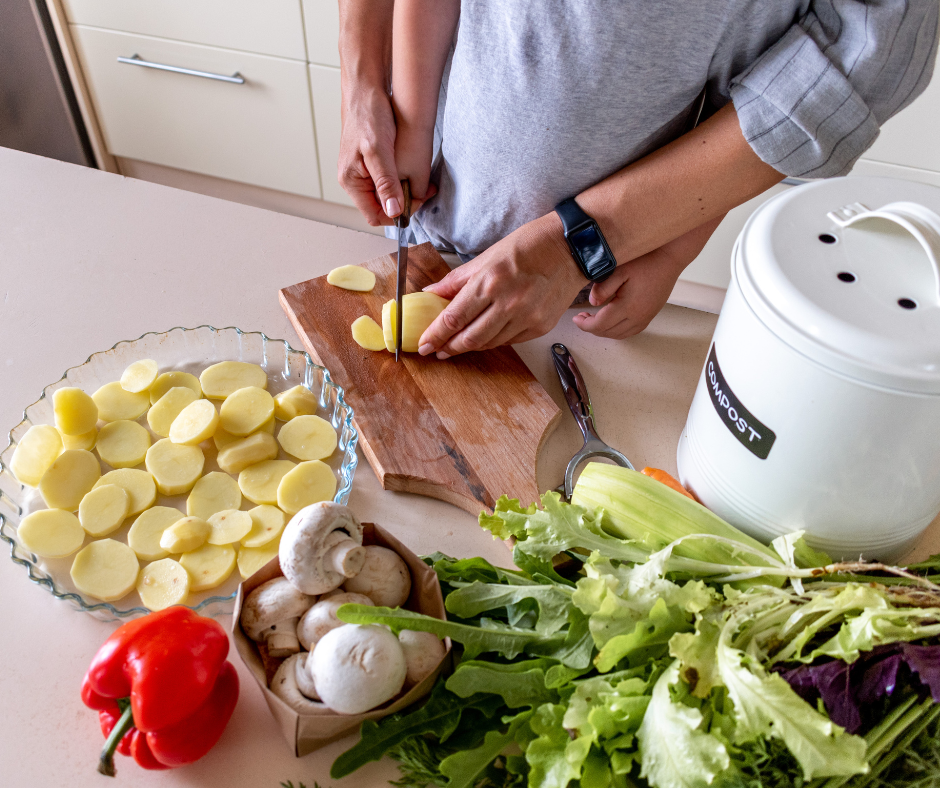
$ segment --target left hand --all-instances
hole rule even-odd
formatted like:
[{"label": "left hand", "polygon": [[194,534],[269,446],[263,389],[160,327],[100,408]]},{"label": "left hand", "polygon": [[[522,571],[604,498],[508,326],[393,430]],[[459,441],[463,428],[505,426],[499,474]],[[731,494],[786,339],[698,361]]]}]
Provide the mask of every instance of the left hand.
[{"label": "left hand", "polygon": [[437,352],[439,358],[525,341],[545,334],[553,328],[587,281],[576,265],[565,241],[560,221],[554,212],[521,226],[468,263],[456,268],[439,282],[424,289],[453,301],[425,331],[419,342],[419,354],[426,355]]}]

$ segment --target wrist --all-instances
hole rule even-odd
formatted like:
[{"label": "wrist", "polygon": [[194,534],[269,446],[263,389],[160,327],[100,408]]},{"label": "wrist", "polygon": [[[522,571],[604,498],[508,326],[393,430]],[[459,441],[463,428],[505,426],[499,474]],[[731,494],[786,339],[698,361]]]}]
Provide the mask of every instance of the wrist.
[{"label": "wrist", "polygon": [[556,213],[552,211],[530,223],[540,239],[540,245],[544,261],[550,266],[553,275],[565,277],[578,291],[591,281],[584,274],[573,257],[564,234],[564,228],[560,219]]}]

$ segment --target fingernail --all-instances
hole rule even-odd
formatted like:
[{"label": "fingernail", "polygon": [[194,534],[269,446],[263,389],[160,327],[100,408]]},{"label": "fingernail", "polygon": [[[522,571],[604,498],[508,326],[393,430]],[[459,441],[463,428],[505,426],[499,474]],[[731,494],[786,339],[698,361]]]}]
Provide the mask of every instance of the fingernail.
[{"label": "fingernail", "polygon": [[392,197],[387,199],[385,203],[385,209],[387,216],[394,217],[400,213],[400,206],[397,198]]},{"label": "fingernail", "polygon": [[451,356],[447,353],[442,351],[437,353],[437,358],[440,360],[445,360],[450,358]]},{"label": "fingernail", "polygon": [[425,343],[419,347],[418,351],[420,355],[424,356],[429,354],[433,350],[433,346],[429,343]]}]

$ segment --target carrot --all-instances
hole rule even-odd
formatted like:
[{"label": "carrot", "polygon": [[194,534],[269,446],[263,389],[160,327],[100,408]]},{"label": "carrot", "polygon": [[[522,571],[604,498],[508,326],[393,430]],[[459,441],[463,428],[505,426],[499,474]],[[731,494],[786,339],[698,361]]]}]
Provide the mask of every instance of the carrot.
[{"label": "carrot", "polygon": [[646,467],[640,472],[660,482],[691,499],[696,500],[694,496],[689,491],[684,488],[680,482],[671,475],[663,470],[649,467]]}]

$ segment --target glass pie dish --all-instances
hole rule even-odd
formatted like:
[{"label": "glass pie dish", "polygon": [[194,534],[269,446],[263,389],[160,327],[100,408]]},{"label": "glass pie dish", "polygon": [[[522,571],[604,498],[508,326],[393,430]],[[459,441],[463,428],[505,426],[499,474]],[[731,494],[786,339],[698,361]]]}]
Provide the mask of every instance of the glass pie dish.
[{"label": "glass pie dish", "polygon": [[[45,506],[37,489],[21,484],[9,469],[14,450],[29,428],[37,424],[54,424],[52,394],[61,387],[76,386],[91,394],[106,383],[119,380],[124,369],[132,362],[148,358],[157,362],[160,372],[179,370],[197,375],[209,365],[228,359],[259,364],[268,374],[268,391],[274,395],[299,384],[309,389],[318,399],[318,415],[329,421],[337,431],[338,447],[326,461],[338,479],[334,501],[346,504],[357,465],[358,433],[353,423],[353,410],[345,402],[343,389],[331,380],[328,370],[314,363],[308,353],[294,349],[284,340],[272,339],[259,332],[248,332],[232,327],[199,326],[145,334],[137,339],[118,342],[110,349],[93,354],[81,365],[68,369],[59,381],[46,386],[38,400],[25,408],[23,420],[9,432],[9,444],[0,454],[0,540],[8,545],[13,562],[23,567],[30,580],[79,610],[89,613],[102,620],[128,620],[151,612],[141,604],[136,590],[116,602],[103,602],[78,591],[69,575],[73,556],[59,559],[43,559],[27,550],[17,539],[17,529],[24,516]],[[189,595],[188,606],[204,615],[215,616],[231,614],[240,577],[238,569],[218,588]],[[185,514],[186,494],[170,497],[158,495],[156,505],[177,507]],[[209,440],[204,473],[220,470],[215,461],[215,448]],[[132,517],[108,538],[125,541]],[[145,414],[137,421],[148,427]],[[255,505],[244,499],[242,509]],[[112,469],[102,463],[102,474]]]}]

